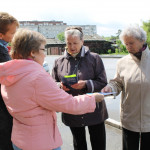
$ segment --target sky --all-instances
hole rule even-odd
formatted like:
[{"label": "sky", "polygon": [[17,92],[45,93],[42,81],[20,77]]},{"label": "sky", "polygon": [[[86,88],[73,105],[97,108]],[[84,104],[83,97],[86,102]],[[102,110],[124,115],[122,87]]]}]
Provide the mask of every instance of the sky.
[{"label": "sky", "polygon": [[0,4],[1,6],[0,11],[7,12],[14,16],[14,17],[20,21],[30,21],[34,20],[43,21],[49,21],[53,20],[58,21],[62,21],[68,25],[96,25],[97,29],[97,33],[101,36],[109,37],[110,36],[116,36],[117,32],[125,27],[130,24],[135,24],[142,25],[142,22],[150,20],[150,0],[22,0],[2,0]]}]

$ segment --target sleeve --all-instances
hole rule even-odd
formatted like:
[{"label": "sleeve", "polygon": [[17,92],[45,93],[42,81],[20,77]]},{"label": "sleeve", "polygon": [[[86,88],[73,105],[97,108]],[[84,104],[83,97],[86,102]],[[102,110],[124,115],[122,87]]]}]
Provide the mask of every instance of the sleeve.
[{"label": "sleeve", "polygon": [[51,74],[52,78],[56,81],[58,87],[60,87],[60,81],[58,77],[57,70],[57,59],[56,59],[53,66]]},{"label": "sleeve", "polygon": [[117,94],[118,96],[123,89],[123,84],[122,80],[120,76],[120,71],[119,67],[120,69],[119,61],[118,60],[117,65],[116,69],[117,67],[116,72],[113,80],[112,78],[109,82],[108,86],[110,86],[111,87],[113,92],[116,92],[116,96]]},{"label": "sleeve", "polygon": [[38,79],[34,82],[36,82],[35,90],[36,100],[39,105],[44,108],[49,110],[54,111],[62,112],[72,114],[82,114],[94,111],[96,106],[95,105],[95,97],[92,95],[83,95],[74,97],[71,95],[70,95],[63,90],[58,87],[52,77],[48,75],[46,76],[39,75]]},{"label": "sleeve", "polygon": [[6,49],[0,46],[0,63],[3,62],[5,62],[11,60],[10,55],[9,55],[7,50],[6,52]]},{"label": "sleeve", "polygon": [[51,74],[52,78],[57,82],[60,82],[59,77],[58,79],[57,68],[58,68],[57,65],[57,59],[56,59],[53,66]]},{"label": "sleeve", "polygon": [[93,93],[94,92],[100,92],[102,88],[106,86],[107,84],[107,79],[105,70],[102,60],[99,55],[96,55],[95,60],[95,69],[94,67],[95,73],[94,71],[95,75],[94,79],[90,80],[87,80],[86,83],[87,88],[87,92]]}]

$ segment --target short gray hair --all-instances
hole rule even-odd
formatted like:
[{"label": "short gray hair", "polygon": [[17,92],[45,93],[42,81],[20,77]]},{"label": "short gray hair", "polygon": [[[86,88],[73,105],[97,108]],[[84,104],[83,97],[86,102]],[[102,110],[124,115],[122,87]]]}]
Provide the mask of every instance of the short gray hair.
[{"label": "short gray hair", "polygon": [[144,29],[137,25],[130,25],[124,29],[121,33],[119,37],[119,38],[122,42],[124,45],[124,41],[123,40],[125,36],[132,37],[133,37],[140,41],[145,42],[146,42],[147,38],[146,32],[143,30]]},{"label": "short gray hair", "polygon": [[66,28],[65,33],[65,39],[66,39],[68,35],[77,36],[81,39],[79,40],[83,40],[83,35],[82,28],[80,27],[71,26],[71,27]]},{"label": "short gray hair", "polygon": [[46,44],[46,39],[43,35],[38,32],[23,28],[19,28],[21,29],[18,29],[14,36],[12,41],[11,44],[12,44],[11,47],[11,55],[13,59],[27,59],[30,55],[31,51],[38,52],[39,52],[40,45],[42,44]]}]

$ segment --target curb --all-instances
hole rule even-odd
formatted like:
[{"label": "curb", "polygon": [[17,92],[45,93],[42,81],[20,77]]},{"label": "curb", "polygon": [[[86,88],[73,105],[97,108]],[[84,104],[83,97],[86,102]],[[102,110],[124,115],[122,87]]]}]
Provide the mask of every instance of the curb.
[{"label": "curb", "polygon": [[126,55],[100,55],[101,58],[121,58],[125,56]]},{"label": "curb", "polygon": [[111,126],[119,129],[122,130],[122,127],[121,122],[119,122],[110,118],[109,118],[104,122],[107,124]]},{"label": "curb", "polygon": [[[125,56],[126,55],[103,55],[99,54],[101,58],[121,58]],[[59,56],[64,56],[62,55],[46,55],[49,56],[54,56],[52,57]]]}]

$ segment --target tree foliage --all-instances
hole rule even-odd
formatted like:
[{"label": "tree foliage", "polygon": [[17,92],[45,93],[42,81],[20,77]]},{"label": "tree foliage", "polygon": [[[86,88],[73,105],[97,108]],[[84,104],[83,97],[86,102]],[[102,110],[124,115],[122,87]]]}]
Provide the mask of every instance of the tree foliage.
[{"label": "tree foliage", "polygon": [[64,32],[62,32],[58,34],[57,37],[60,41],[64,42],[65,40]]},{"label": "tree foliage", "polygon": [[118,46],[117,53],[128,53],[128,52],[126,48],[118,38],[116,41],[116,43]]},{"label": "tree foliage", "polygon": [[143,26],[142,26],[145,31],[146,31],[147,35],[147,43],[150,48],[150,20],[146,22],[143,21]]},{"label": "tree foliage", "polygon": [[[119,54],[119,53],[123,54],[128,53],[127,49],[126,48],[119,39],[119,35],[120,35],[122,31],[120,28],[116,34],[116,36],[105,37],[104,39],[115,43],[111,45],[113,46],[112,47],[116,48],[115,49],[115,53]],[[108,51],[107,51],[109,54],[113,52],[108,49]]]}]

